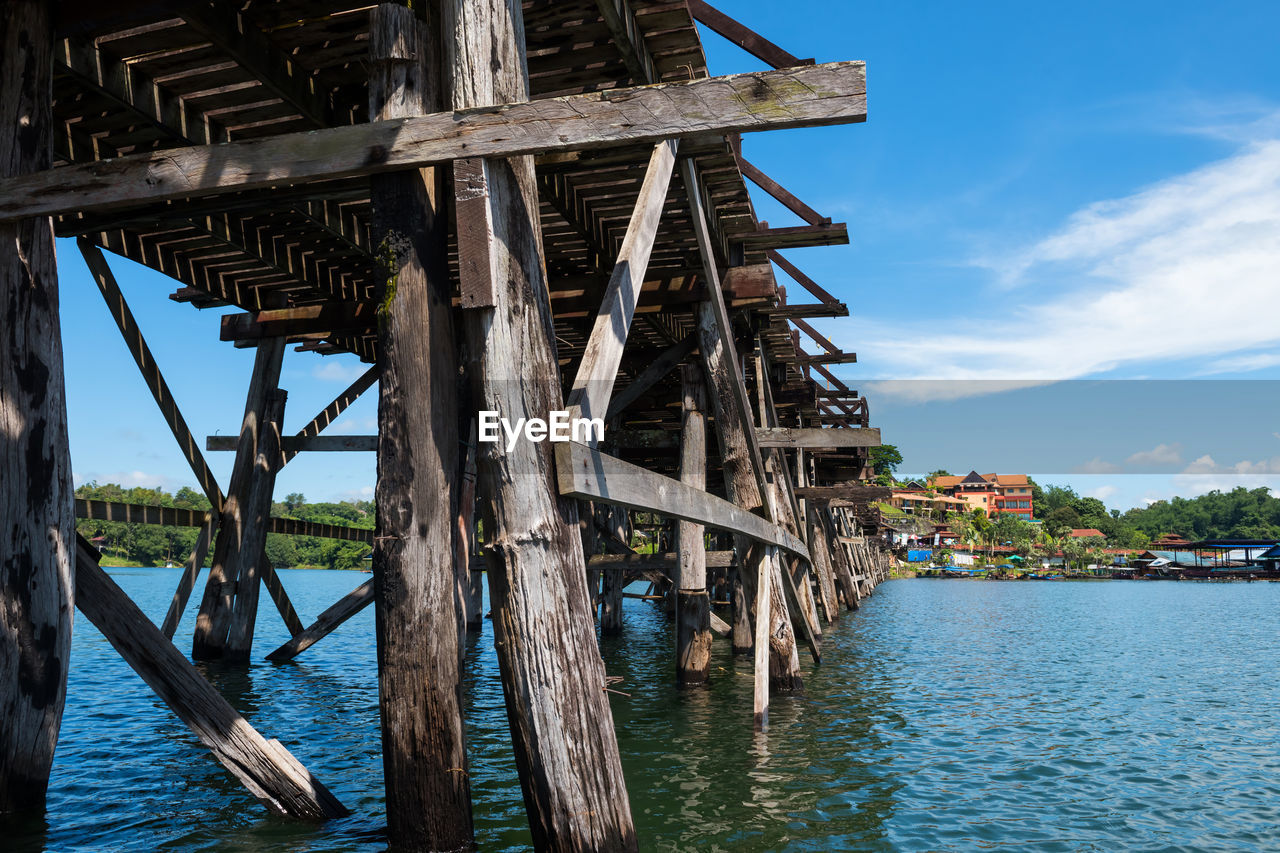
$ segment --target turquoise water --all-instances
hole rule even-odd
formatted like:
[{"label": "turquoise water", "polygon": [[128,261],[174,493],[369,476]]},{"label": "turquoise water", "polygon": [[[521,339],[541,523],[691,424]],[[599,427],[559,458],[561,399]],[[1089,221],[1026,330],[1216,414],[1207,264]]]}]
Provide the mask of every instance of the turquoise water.
[{"label": "turquoise water", "polygon": [[[1272,674],[1280,647],[1280,585],[1152,582],[1054,583],[904,580],[885,583],[865,606],[827,633],[823,665],[805,664],[807,696],[775,700],[768,734],[752,734],[750,661],[732,659],[718,642],[711,690],[675,691],[669,625],[647,603],[627,600],[625,635],[603,646],[608,673],[624,677],[612,702],[641,844],[649,850],[1149,850],[1280,850],[1280,688]],[[384,850],[372,614],[365,612],[290,665],[256,662],[247,669],[204,668],[238,708],[268,736],[279,738],[354,811],[354,817],[318,827],[271,818],[239,788],[82,618],[77,619],[67,708],[45,824],[6,830],[5,850]],[[483,850],[526,850],[529,840],[508,741],[489,623],[468,649],[467,706],[477,833]],[[296,571],[281,574],[305,622],[367,577],[360,574]],[[177,570],[116,570],[110,573],[154,619],[162,616],[177,579]],[[286,638],[265,599],[258,658]],[[184,648],[191,634],[191,615],[178,632]]]}]

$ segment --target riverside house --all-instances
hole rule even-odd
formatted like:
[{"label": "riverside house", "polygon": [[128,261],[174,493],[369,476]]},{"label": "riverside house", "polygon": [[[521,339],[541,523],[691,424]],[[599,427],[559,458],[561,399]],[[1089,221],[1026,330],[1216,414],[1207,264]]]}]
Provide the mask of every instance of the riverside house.
[{"label": "riverside house", "polygon": [[1017,515],[1029,521],[1033,518],[1032,488],[1027,475],[979,474],[972,470],[967,476],[946,475],[933,478],[930,483],[931,487],[949,496],[964,500],[970,509],[983,509],[989,517],[1004,513]]}]

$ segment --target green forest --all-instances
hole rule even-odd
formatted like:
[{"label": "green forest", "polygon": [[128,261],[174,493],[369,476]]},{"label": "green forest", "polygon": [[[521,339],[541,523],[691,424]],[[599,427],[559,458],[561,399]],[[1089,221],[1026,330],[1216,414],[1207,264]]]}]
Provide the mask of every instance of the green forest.
[{"label": "green forest", "polygon": [[[193,549],[198,533],[197,529],[80,519],[76,530],[99,545],[106,565],[155,566],[185,563]],[[364,568],[369,546],[363,543],[314,537],[268,534],[266,552],[273,565],[279,568],[317,568],[347,570]],[[370,502],[308,503],[303,495],[294,493],[272,506],[272,516],[369,529],[374,527],[374,504]],[[75,489],[78,498],[207,511],[211,505],[205,494],[184,486],[175,495],[163,490],[90,482]],[[205,566],[213,558],[211,548]]]}]

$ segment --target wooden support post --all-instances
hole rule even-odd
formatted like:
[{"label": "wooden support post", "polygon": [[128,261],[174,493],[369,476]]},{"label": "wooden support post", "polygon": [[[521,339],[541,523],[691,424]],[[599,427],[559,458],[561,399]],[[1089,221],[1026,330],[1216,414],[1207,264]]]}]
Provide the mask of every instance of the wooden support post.
[{"label": "wooden support post", "polygon": [[313,820],[344,817],[349,811],[276,740],[267,740],[245,720],[193,666],[99,566],[97,551],[77,536],[76,573],[76,605],[121,656],[211,751],[216,759],[260,801],[275,814]]},{"label": "wooden support post", "polygon": [[[621,634],[623,627],[623,592],[627,584],[624,573],[604,573],[599,618],[601,635],[612,635]],[[629,547],[628,510],[624,507],[610,504],[606,510],[606,528],[613,538]]]},{"label": "wooden support post", "polygon": [[[535,848],[543,850],[635,850],[638,846],[605,687],[605,672],[587,613],[585,570],[574,501],[556,495],[551,443],[520,442],[507,454],[491,446],[480,459],[478,488],[484,510],[495,640],[515,753]],[[537,184],[532,157],[484,161],[492,234],[460,233],[460,254],[478,253],[494,272],[494,307],[463,311],[466,342],[477,361],[470,370],[478,409],[500,412],[505,418],[544,417],[563,404],[541,243]],[[445,0],[443,30],[452,73],[453,109],[464,109],[529,100],[522,6],[517,0]]]},{"label": "wooden support post", "polygon": [[252,474],[246,504],[247,532],[242,543],[244,559],[240,560],[235,598],[233,603],[225,655],[228,660],[245,661],[250,656],[256,623],[258,602],[264,574],[272,571],[270,564],[262,559],[269,520],[276,473],[281,459],[280,438],[287,392],[277,389],[268,398],[261,427],[258,431]]},{"label": "wooden support post", "polygon": [[[56,263],[51,222],[43,217],[0,224],[0,470],[0,699],[0,812],[42,812],[63,710],[72,624],[73,495],[67,432]],[[0,5],[0,123],[0,180],[51,168],[52,118],[53,4],[31,0],[18,0]]]},{"label": "wooden support post", "polygon": [[829,625],[838,617],[838,605],[835,578],[828,546],[828,538],[817,520],[818,511],[811,511],[807,523],[810,552],[813,558],[818,580],[819,595],[825,620]]},{"label": "wooden support post", "polygon": [[[707,589],[707,572],[703,525],[679,520],[676,533],[679,553],[678,577],[674,586],[677,596],[677,682],[688,685],[705,683],[709,672],[712,638],[710,627],[710,601]],[[684,365],[681,369],[683,395],[683,414],[680,475],[681,482],[699,490],[706,489],[705,378],[699,365]]]},{"label": "wooden support post", "polygon": [[473,587],[477,584],[477,573],[471,572],[470,557],[474,532],[474,519],[477,466],[476,460],[478,437],[476,420],[472,418],[467,434],[467,439],[460,467],[459,496],[457,505],[454,544],[454,566],[456,602],[463,632],[479,632],[482,626],[481,597],[473,592]]},{"label": "wooden support post", "polygon": [[287,642],[267,655],[267,659],[276,662],[281,662],[292,659],[322,639],[357,613],[374,601],[374,580],[370,579],[361,585],[320,614],[314,623],[295,635]]},{"label": "wooden support post", "polygon": [[200,529],[194,548],[185,565],[180,580],[160,630],[168,640],[172,641],[199,573],[202,568],[210,546],[217,531],[218,517],[217,513],[211,513],[209,519]]},{"label": "wooden support post", "polygon": [[[395,847],[438,850],[464,849],[473,846],[470,787],[461,708],[459,612],[456,602],[455,543],[458,514],[458,390],[447,254],[448,224],[443,170],[432,168],[373,177],[371,239],[382,266],[378,283],[380,384],[377,504],[374,568],[383,760],[390,840]],[[421,23],[410,7],[384,3],[373,8],[370,29],[370,119],[376,121],[423,115],[443,105],[438,21]]]},{"label": "wooden support post", "polygon": [[[766,504],[767,484],[745,390],[732,341],[729,320],[720,287],[720,281],[696,171],[692,161],[682,162],[682,171],[703,266],[708,282],[709,300],[700,304],[697,311],[699,344],[714,410],[726,490],[731,502],[774,521],[771,509]],[[793,690],[803,687],[795,651],[795,639],[779,577],[774,573],[765,548],[750,548],[741,540],[736,547],[744,555],[743,576],[754,578],[767,592],[756,591],[755,600],[769,602],[763,611],[756,610],[756,619],[769,622],[769,675],[758,669],[757,681],[769,677],[778,689]],[[755,709],[755,721],[761,726],[767,723],[767,690],[761,690],[757,683],[756,698],[766,704]],[[757,647],[757,661],[761,661],[761,650]]]},{"label": "wooden support post", "polygon": [[[257,462],[263,432],[271,428],[269,413],[278,384],[285,343],[281,337],[263,341],[257,350],[240,433],[240,441],[216,539],[212,565],[202,599],[193,642],[193,657],[201,660],[218,659],[228,655],[228,639],[233,617],[233,604],[237,595],[248,590],[249,584],[240,589],[240,581],[249,573],[256,584],[256,568],[265,540],[269,521],[270,495],[255,489],[255,479],[269,473],[259,467]],[[234,657],[247,658],[247,650],[237,649]]]}]

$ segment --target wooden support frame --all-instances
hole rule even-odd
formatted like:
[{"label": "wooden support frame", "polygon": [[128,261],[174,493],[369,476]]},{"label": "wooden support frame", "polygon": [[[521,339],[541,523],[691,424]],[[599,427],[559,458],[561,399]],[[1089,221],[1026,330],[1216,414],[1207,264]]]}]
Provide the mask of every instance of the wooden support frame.
[{"label": "wooden support frame", "polygon": [[316,820],[345,817],[350,812],[277,741],[264,739],[220,694],[98,565],[97,552],[80,537],[76,537],[76,606],[136,672],[212,752],[214,757],[271,812],[290,817]]},{"label": "wooden support frame", "polygon": [[743,74],[444,113],[268,137],[214,146],[195,146],[71,166],[9,179],[0,192],[0,221],[73,212],[90,213],[193,198],[422,167],[470,157],[494,158],[730,133],[854,123],[866,120],[865,64],[860,61]]},{"label": "wooden support frame", "polygon": [[741,173],[775,199],[793,212],[811,226],[825,226],[833,224],[831,217],[824,217],[750,162],[738,155],[737,160]]},{"label": "wooden support frame", "polygon": [[370,579],[321,613],[311,625],[293,635],[291,639],[267,655],[266,659],[275,662],[283,662],[294,658],[331,633],[374,601],[374,580]]},{"label": "wooden support frame", "polygon": [[881,434],[878,428],[849,429],[845,428],[795,428],[776,427],[772,428],[757,428],[756,433],[761,448],[814,449],[833,449],[857,447],[873,447],[881,445]]},{"label": "wooden support frame", "polygon": [[578,416],[589,418],[604,417],[609,408],[609,400],[640,294],[661,216],[665,205],[678,147],[678,139],[658,143],[655,147],[618,257],[566,403],[567,408]]},{"label": "wooden support frame", "polygon": [[678,365],[694,351],[697,345],[696,335],[691,334],[666,349],[647,367],[632,380],[624,389],[609,400],[608,409],[605,416],[606,420],[612,420],[622,413],[627,407],[639,399],[665,377]]}]

